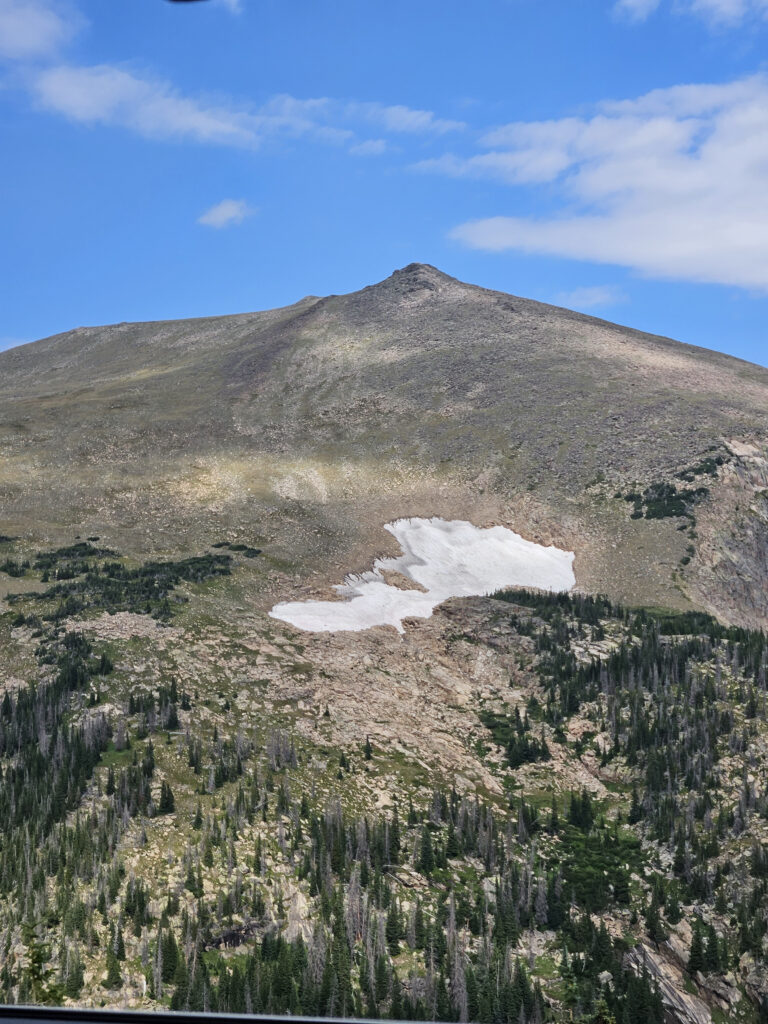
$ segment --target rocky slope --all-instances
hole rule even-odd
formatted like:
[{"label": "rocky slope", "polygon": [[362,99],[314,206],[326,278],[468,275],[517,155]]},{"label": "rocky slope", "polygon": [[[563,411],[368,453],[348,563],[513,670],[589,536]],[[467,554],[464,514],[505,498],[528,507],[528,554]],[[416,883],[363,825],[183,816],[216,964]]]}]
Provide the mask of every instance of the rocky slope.
[{"label": "rocky slope", "polygon": [[[511,526],[525,536],[575,550],[578,586],[631,602],[672,606],[702,605],[730,619],[756,625],[768,622],[765,580],[766,520],[763,489],[768,402],[768,369],[557,308],[461,283],[428,266],[412,265],[357,293],[303,301],[281,310],[199,320],[83,328],[0,354],[0,532],[52,543],[78,532],[105,535],[123,551],[176,553],[213,541],[224,528],[269,549],[276,571],[285,572],[285,598],[309,581],[334,583],[340,571],[368,568],[374,554],[394,551],[382,523],[406,515],[436,515]],[[664,483],[707,490],[689,511],[701,522],[700,539],[678,528],[686,519],[631,517],[633,507],[620,496]],[[715,456],[723,463],[687,485],[675,477]]]}]

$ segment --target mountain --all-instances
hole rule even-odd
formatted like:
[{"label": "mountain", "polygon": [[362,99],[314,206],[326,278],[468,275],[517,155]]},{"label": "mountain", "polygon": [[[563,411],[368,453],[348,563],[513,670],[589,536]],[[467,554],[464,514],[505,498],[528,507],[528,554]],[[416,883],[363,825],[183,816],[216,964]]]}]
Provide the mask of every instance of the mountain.
[{"label": "mountain", "polygon": [[[213,540],[220,525],[255,539],[295,576],[336,583],[339,570],[366,569],[375,553],[396,551],[382,529],[384,522],[411,515],[469,518],[478,525],[497,523],[576,552],[577,586],[631,603],[705,608],[731,622],[757,626],[768,624],[766,458],[768,369],[557,308],[462,283],[429,266],[412,264],[378,284],[349,295],[305,299],[293,306],[262,313],[192,320],[78,329],[0,354],[0,531],[58,543],[75,532],[106,534],[122,551],[175,553]],[[696,500],[694,536],[679,530],[679,517],[631,518],[634,506],[621,497],[665,484],[710,493]],[[722,464],[692,478],[713,457]]]},{"label": "mountain", "polygon": [[[80,328],[0,355],[0,1002],[463,1021],[689,1024],[768,1018],[768,370],[719,354],[455,280],[430,266],[412,264],[372,287],[270,311],[184,321]],[[371,599],[389,610],[371,629],[328,629],[327,604],[345,578],[349,602],[335,623],[371,621]],[[317,629],[299,626],[309,600]]]}]

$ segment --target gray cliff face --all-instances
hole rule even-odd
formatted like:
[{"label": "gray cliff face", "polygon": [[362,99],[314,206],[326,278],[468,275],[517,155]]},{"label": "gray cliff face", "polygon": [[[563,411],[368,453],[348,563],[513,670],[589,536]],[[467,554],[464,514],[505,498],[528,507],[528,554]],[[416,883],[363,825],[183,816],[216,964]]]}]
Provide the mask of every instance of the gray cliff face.
[{"label": "gray cliff face", "polygon": [[747,444],[732,440],[726,446],[731,458],[720,474],[714,497],[702,511],[699,527],[697,575],[690,580],[690,592],[694,600],[729,622],[762,629],[768,621],[768,444],[763,440]]}]

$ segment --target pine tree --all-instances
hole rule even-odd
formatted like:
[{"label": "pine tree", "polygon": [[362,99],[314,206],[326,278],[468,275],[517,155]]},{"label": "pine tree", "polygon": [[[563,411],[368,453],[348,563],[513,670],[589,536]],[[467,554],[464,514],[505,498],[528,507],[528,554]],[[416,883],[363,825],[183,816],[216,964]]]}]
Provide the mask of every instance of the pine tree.
[{"label": "pine tree", "polygon": [[616,1018],[611,1012],[604,998],[602,996],[595,1005],[593,1014],[589,1018],[589,1024],[616,1024]]},{"label": "pine tree", "polygon": [[637,786],[633,784],[631,800],[631,804],[627,819],[629,824],[635,824],[641,820],[643,816],[642,808],[640,803]]},{"label": "pine tree", "polygon": [[195,896],[203,894],[198,892],[197,879],[191,862],[190,862],[187,869],[187,873],[185,881],[185,888]]},{"label": "pine tree", "polygon": [[82,961],[77,946],[67,952],[66,972],[64,988],[66,996],[71,999],[75,999],[80,995],[84,982],[84,973]]},{"label": "pine tree", "polygon": [[173,932],[169,930],[161,934],[159,940],[162,950],[161,958],[162,966],[162,972],[161,976],[163,982],[171,982],[174,976],[178,962],[179,954],[178,949]]},{"label": "pine tree", "polygon": [[553,793],[550,813],[549,826],[548,826],[550,833],[555,834],[559,831],[560,825],[558,807],[556,796]]},{"label": "pine tree", "polygon": [[394,957],[398,955],[400,951],[400,924],[398,908],[394,897],[390,903],[386,924],[386,937],[390,955]]},{"label": "pine tree", "polygon": [[667,933],[663,926],[659,910],[659,905],[655,891],[652,898],[646,913],[645,917],[647,933],[653,942],[658,943],[663,942],[667,937]]},{"label": "pine tree", "polygon": [[614,898],[617,903],[625,906],[630,903],[631,897],[628,872],[624,869],[619,869],[614,879]]},{"label": "pine tree", "polygon": [[467,995],[467,1013],[469,1021],[476,1021],[479,1017],[479,994],[477,980],[474,970],[471,965],[467,965],[465,972],[465,983]]},{"label": "pine tree", "polygon": [[119,963],[111,944],[107,947],[106,957],[107,975],[103,983],[104,988],[112,990],[122,988],[123,980],[120,970]]},{"label": "pine tree", "polygon": [[456,837],[454,826],[452,821],[449,821],[448,827],[448,831],[445,848],[445,852],[446,858],[454,858],[459,855],[460,849],[458,841]]},{"label": "pine tree", "polygon": [[389,832],[390,840],[390,862],[396,864],[400,862],[401,842],[401,833],[397,802],[395,804]]},{"label": "pine tree", "polygon": [[667,919],[672,926],[678,923],[682,918],[677,887],[673,886],[667,898],[665,910]]},{"label": "pine tree", "polygon": [[704,953],[700,919],[696,919],[693,928],[692,939],[688,962],[688,970],[692,973],[704,970]]},{"label": "pine tree", "polygon": [[375,972],[375,993],[377,1001],[380,1003],[387,997],[389,985],[389,980],[390,976],[386,961],[383,956],[379,956],[376,961]]},{"label": "pine tree", "polygon": [[725,887],[721,885],[717,891],[715,902],[715,908],[716,912],[722,915],[726,914],[728,908]]},{"label": "pine tree", "polygon": [[414,923],[414,931],[415,945],[416,949],[421,950],[425,949],[426,935],[426,930],[423,909],[420,899],[416,905]]},{"label": "pine tree", "polygon": [[189,975],[187,965],[183,956],[179,956],[173,978],[175,989],[171,1002],[171,1010],[181,1010],[187,1008],[189,989]]},{"label": "pine tree", "polygon": [[158,814],[164,814],[173,813],[175,809],[175,800],[170,786],[167,782],[163,781],[161,785],[161,794],[158,809]]},{"label": "pine tree", "polygon": [[419,869],[427,878],[434,869],[435,865],[434,855],[431,834],[429,829],[425,824],[422,829],[419,862]]},{"label": "pine tree", "polygon": [[720,968],[720,949],[718,936],[713,925],[709,924],[707,928],[707,936],[703,951],[704,973],[716,973]]}]

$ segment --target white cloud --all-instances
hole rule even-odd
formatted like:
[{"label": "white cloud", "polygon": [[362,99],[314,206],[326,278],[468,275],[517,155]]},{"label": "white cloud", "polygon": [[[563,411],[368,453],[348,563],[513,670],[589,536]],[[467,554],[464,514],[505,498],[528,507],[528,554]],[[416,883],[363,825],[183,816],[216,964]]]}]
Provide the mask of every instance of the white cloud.
[{"label": "white cloud", "polygon": [[616,0],[614,6],[614,10],[617,14],[628,17],[631,21],[643,21],[660,6],[660,0]]},{"label": "white cloud", "polygon": [[708,20],[717,24],[736,24],[751,16],[766,16],[768,12],[768,0],[689,0],[689,7],[693,13],[702,15]]},{"label": "white cloud", "polygon": [[206,100],[183,95],[166,82],[110,65],[90,66],[58,66],[43,70],[32,79],[32,92],[40,106],[80,123],[114,125],[128,129],[146,138],[194,142],[250,148],[260,145],[266,138],[278,135],[299,136],[310,134],[329,142],[343,143],[354,134],[351,130],[324,123],[329,115],[329,101],[325,99],[300,100],[284,95],[274,97],[260,108],[253,110],[228,102]]},{"label": "white cloud", "polygon": [[560,213],[539,219],[497,216],[462,224],[452,232],[453,237],[474,248],[492,251],[515,250],[625,266],[649,276],[768,289],[768,80],[762,75],[724,85],[693,85],[655,91],[632,101],[604,104],[589,118],[507,125],[487,135],[484,142],[507,147],[464,160],[452,156],[425,168],[460,175],[494,178],[513,185],[542,183],[561,197]]},{"label": "white cloud", "polygon": [[321,97],[303,99],[284,94],[276,95],[257,108],[220,99],[209,99],[184,95],[167,82],[125,67],[102,65],[91,67],[59,65],[36,72],[28,79],[31,92],[40,107],[81,123],[119,126],[147,138],[205,143],[254,149],[268,138],[310,136],[322,142],[338,145],[349,144],[352,155],[378,155],[389,146],[385,138],[356,141],[358,130],[362,131],[368,123],[375,122],[390,133],[420,133],[433,136],[464,126],[461,122],[442,120],[429,111],[415,110],[406,107],[348,103]]},{"label": "white cloud", "polygon": [[476,177],[496,179],[509,184],[520,184],[549,181],[557,174],[568,167],[568,158],[561,148],[550,143],[539,148],[530,147],[516,151],[494,151],[465,158],[459,158],[450,153],[440,157],[421,161],[414,165],[415,170],[441,173],[454,177]]},{"label": "white cloud", "polygon": [[[735,26],[748,19],[768,16],[768,0],[673,0],[672,10],[700,16],[715,27],[728,26]],[[635,22],[641,22],[645,20],[661,6],[661,0],[615,0],[613,7],[614,12]]]},{"label": "white cloud", "polygon": [[342,127],[332,122],[341,120],[335,103],[327,98],[317,98],[301,99],[285,94],[280,94],[271,98],[259,111],[259,122],[261,131],[280,132],[294,136],[312,134],[330,143],[343,143],[351,138],[355,134],[350,128]]},{"label": "white cloud", "polygon": [[108,65],[88,67],[60,66],[44,70],[33,81],[33,92],[41,106],[75,121],[92,124],[113,124],[128,128],[145,137],[181,139],[212,143],[245,146],[255,145],[260,140],[251,119],[246,113],[215,104],[209,104],[182,96],[165,83],[138,76],[129,71]]},{"label": "white cloud", "polygon": [[380,155],[386,151],[388,147],[386,140],[382,139],[370,139],[354,145],[350,147],[349,151],[352,155],[363,156],[371,156]]},{"label": "white cloud", "polygon": [[432,111],[415,109],[402,105],[393,105],[387,106],[376,103],[357,103],[348,105],[348,112],[352,117],[361,116],[372,122],[379,124],[387,131],[394,133],[443,134],[447,132],[461,130],[466,127],[464,122],[439,118]]},{"label": "white cloud", "polygon": [[241,223],[247,218],[258,212],[248,204],[245,200],[225,199],[206,210],[198,219],[199,224],[218,229]]},{"label": "white cloud", "polygon": [[613,306],[626,301],[628,296],[618,287],[611,285],[592,286],[580,287],[568,292],[559,293],[556,297],[556,301],[559,305],[578,310],[582,310]]},{"label": "white cloud", "polygon": [[70,40],[83,24],[82,18],[74,12],[55,7],[46,0],[0,0],[0,57],[15,60],[31,59],[49,56]]}]

